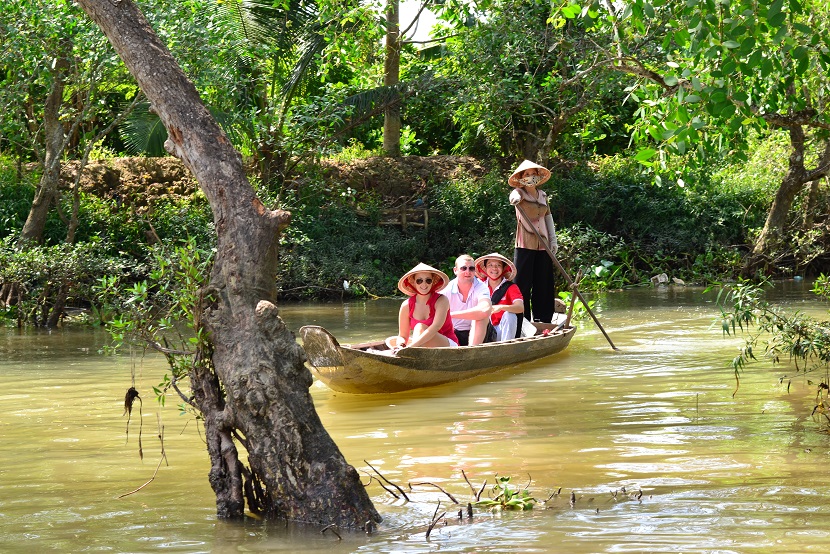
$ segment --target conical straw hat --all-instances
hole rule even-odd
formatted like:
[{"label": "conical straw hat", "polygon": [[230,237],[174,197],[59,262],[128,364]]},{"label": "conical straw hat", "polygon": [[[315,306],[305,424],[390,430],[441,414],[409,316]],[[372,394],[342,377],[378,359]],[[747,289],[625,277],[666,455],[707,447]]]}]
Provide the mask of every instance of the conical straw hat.
[{"label": "conical straw hat", "polygon": [[400,278],[398,284],[398,289],[408,296],[413,296],[417,293],[414,287],[409,281],[409,277],[417,273],[430,273],[434,274],[431,292],[437,290],[444,288],[449,282],[448,276],[444,273],[424,263],[419,263]]},{"label": "conical straw hat", "polygon": [[530,169],[535,169],[539,170],[541,180],[536,186],[538,187],[548,181],[551,175],[550,171],[546,168],[528,160],[524,160],[508,179],[508,184],[512,187],[516,188],[522,186],[519,179],[524,171]]},{"label": "conical straw hat", "polygon": [[516,267],[512,261],[498,253],[492,253],[487,255],[479,257],[474,263],[477,276],[481,279],[486,279],[487,275],[485,271],[485,265],[487,260],[494,259],[502,262],[505,266],[502,275],[506,278],[511,280],[515,278],[516,272]]}]

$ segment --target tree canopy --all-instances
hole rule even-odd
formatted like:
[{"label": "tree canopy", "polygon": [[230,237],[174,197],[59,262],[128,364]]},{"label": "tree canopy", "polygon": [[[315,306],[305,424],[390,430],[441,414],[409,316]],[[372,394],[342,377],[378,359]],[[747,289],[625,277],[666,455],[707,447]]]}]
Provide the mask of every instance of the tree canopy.
[{"label": "tree canopy", "polygon": [[554,17],[587,25],[599,36],[610,39],[613,45],[606,60],[607,67],[636,78],[628,87],[629,97],[638,104],[633,140],[642,148],[636,157],[646,165],[667,153],[684,155],[691,150],[701,157],[714,155],[736,161],[745,160],[752,133],[788,132],[791,148],[788,171],[773,201],[765,226],[756,240],[752,254],[762,256],[776,245],[795,197],[806,185],[827,175],[830,168],[830,114],[825,103],[829,91],[830,41],[828,34],[830,10],[825,3],[793,0],[778,0],[771,2],[704,0],[619,2],[603,2],[561,5]]}]

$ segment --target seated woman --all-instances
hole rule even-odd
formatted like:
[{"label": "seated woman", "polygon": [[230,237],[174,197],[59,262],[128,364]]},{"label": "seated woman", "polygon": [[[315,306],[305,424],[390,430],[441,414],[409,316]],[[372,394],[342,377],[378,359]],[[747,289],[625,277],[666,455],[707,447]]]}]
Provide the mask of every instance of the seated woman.
[{"label": "seated woman", "polygon": [[521,327],[519,323],[523,317],[524,311],[523,296],[518,286],[509,280],[516,275],[516,266],[505,257],[497,253],[493,253],[481,257],[475,260],[476,273],[479,278],[486,282],[490,291],[492,304],[491,323],[495,327],[497,335],[496,342],[516,338]]},{"label": "seated woman", "polygon": [[394,351],[407,347],[457,347],[458,343],[449,314],[450,310],[449,300],[437,292],[450,282],[446,274],[424,263],[420,263],[408,272],[398,282],[398,290],[411,297],[402,303],[399,313],[399,335],[388,340],[387,345]]}]

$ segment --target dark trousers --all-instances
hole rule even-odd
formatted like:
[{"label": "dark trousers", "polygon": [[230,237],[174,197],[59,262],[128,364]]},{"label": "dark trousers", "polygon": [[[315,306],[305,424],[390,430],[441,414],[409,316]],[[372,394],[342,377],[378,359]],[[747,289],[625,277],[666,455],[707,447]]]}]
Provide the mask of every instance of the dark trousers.
[{"label": "dark trousers", "polygon": [[[454,329],[458,342],[459,346],[469,346],[469,336],[470,330],[463,330]],[[495,328],[489,321],[488,324],[483,343],[495,342],[497,335]]]},{"label": "dark trousers", "polygon": [[517,270],[513,280],[522,293],[524,302],[525,318],[531,321],[535,320],[549,323],[553,318],[556,294],[553,263],[546,250],[533,250],[521,248],[515,248],[514,260]]}]

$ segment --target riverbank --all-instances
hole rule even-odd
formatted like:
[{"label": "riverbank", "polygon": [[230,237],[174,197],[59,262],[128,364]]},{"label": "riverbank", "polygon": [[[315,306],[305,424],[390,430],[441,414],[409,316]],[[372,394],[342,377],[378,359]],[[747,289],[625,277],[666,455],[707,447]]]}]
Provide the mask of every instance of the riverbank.
[{"label": "riverbank", "polygon": [[[497,251],[511,256],[516,222],[514,210],[507,201],[510,163],[465,157],[437,156],[328,161],[306,167],[277,187],[256,186],[264,203],[292,211],[292,223],[281,236],[281,262],[277,273],[281,300],[393,296],[399,275],[421,261],[449,270],[455,257],[464,251],[475,256]],[[590,164],[556,164],[550,181],[545,186],[557,227],[560,260],[571,275],[583,272],[582,290],[611,290],[650,283],[658,275],[692,284],[730,281],[740,275],[743,257],[765,218],[770,182],[740,181],[735,176],[709,175],[685,185],[660,184],[628,158],[601,158]],[[0,169],[0,236],[0,282],[21,282],[30,299],[24,319],[49,309],[62,287],[69,286],[66,306],[92,309],[101,298],[102,278],[117,274],[122,287],[144,280],[155,270],[157,254],[168,257],[185,243],[200,251],[201,260],[210,257],[214,239],[212,210],[186,169],[174,158],[125,158],[92,163],[82,178],[76,246],[61,246],[66,238],[66,215],[72,211],[72,197],[65,189],[59,210],[48,217],[43,245],[21,255],[13,242],[26,217],[36,183],[36,173],[19,178],[11,164]],[[795,227],[787,232],[793,235],[764,270],[773,277],[811,276],[827,270],[830,260],[826,217],[815,217],[807,234]],[[74,182],[73,163],[64,170],[64,187]],[[820,196],[816,209],[828,204],[826,196]],[[6,295],[2,300],[6,308],[16,299]]]}]

